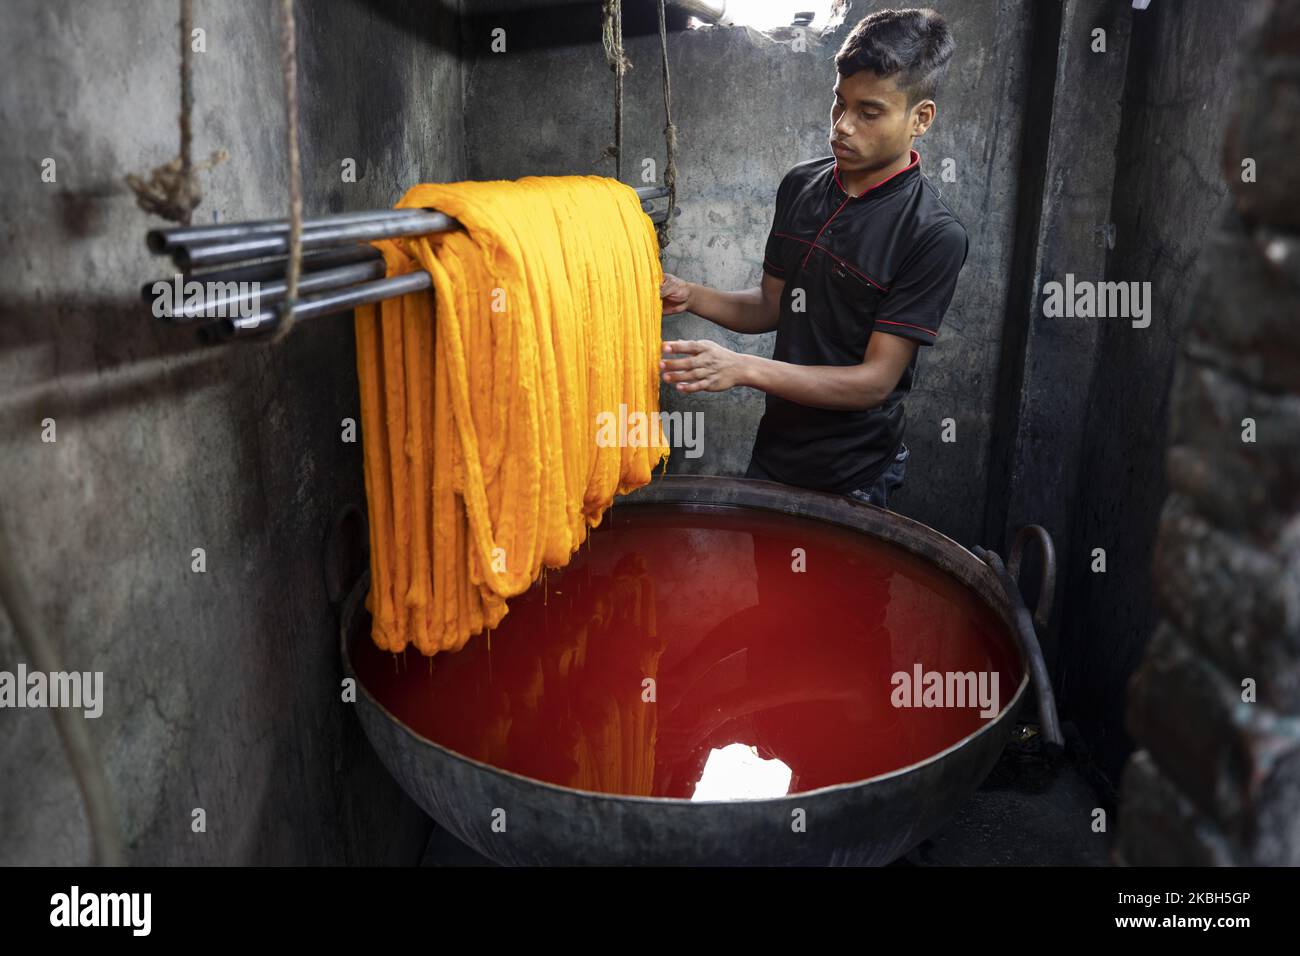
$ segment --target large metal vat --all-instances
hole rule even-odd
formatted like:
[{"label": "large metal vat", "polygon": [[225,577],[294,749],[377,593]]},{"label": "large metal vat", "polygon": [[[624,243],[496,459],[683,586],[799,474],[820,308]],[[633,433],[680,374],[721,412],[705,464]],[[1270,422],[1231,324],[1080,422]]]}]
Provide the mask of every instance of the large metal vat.
[{"label": "large metal vat", "polygon": [[[756,508],[830,522],[895,544],[928,560],[968,587],[1004,621],[1020,656],[1020,681],[1002,711],[957,743],[913,765],[868,779],[771,799],[716,802],[586,792],[532,779],[464,757],[414,732],[383,707],[358,680],[357,711],[365,732],[385,765],[409,795],[442,826],[485,857],[503,864],[879,865],[897,859],[939,828],[986,778],[1007,742],[1033,674],[1045,674],[1027,613],[995,557],[989,563],[933,529],[898,514],[836,496],[803,491],[767,482],[703,477],[668,477],[619,500],[616,509],[636,508],[641,503],[670,503],[689,509]],[[370,617],[363,604],[370,578],[366,573],[355,585],[341,611],[341,650],[345,675],[356,678],[349,652],[357,641],[369,641]],[[1048,688],[1040,688],[1039,707],[1049,739],[1055,734],[1055,715]],[[506,810],[504,832],[492,824]]]}]

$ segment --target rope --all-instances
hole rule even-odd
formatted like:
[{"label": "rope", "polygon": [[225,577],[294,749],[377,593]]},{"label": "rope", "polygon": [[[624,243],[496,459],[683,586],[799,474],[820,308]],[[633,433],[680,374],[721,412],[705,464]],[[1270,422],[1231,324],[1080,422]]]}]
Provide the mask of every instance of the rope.
[{"label": "rope", "polygon": [[[602,41],[607,62],[615,74],[615,143],[606,146],[600,159],[612,157],[616,160],[616,178],[622,181],[623,135],[623,74],[631,68],[631,63],[623,52],[621,0],[602,0]],[[664,130],[666,149],[666,165],[664,181],[668,191],[668,214],[663,222],[655,227],[661,251],[669,245],[672,213],[675,207],[677,168],[676,164],[677,128],[672,122],[671,101],[671,80],[668,59],[665,1],[658,0],[658,19],[663,79],[663,88],[666,123]]]},{"label": "rope", "polygon": [[297,92],[294,0],[281,0],[281,60],[286,92],[287,147],[290,202],[289,258],[286,276],[286,297],[280,308],[280,322],[272,338],[273,344],[278,344],[290,333],[296,321],[295,310],[301,266],[302,207],[300,158],[298,136],[298,99]]},{"label": "rope", "polygon": [[[101,762],[93,744],[84,715],[74,709],[53,707],[50,712],[82,796],[90,832],[92,865],[119,866],[123,863],[121,834],[113,797]],[[22,578],[19,561],[4,523],[0,520],[0,605],[4,608],[19,644],[36,670],[50,674],[64,671],[59,652],[43,630]],[[18,693],[26,693],[26,688],[19,688]]]},{"label": "rope", "polygon": [[666,165],[664,181],[668,191],[667,214],[662,223],[656,227],[661,251],[669,245],[671,222],[675,206],[677,170],[676,165],[677,129],[672,121],[671,104],[671,85],[668,59],[665,8],[665,0],[658,0],[658,18],[660,38],[666,123],[664,130],[666,149]]},{"label": "rope", "polygon": [[184,225],[191,225],[193,211],[201,201],[202,196],[197,177],[198,171],[209,169],[229,157],[224,149],[215,150],[205,162],[197,166],[193,164],[191,155],[192,145],[191,116],[193,107],[191,34],[193,29],[191,0],[180,0],[180,73],[181,105],[179,117],[180,137],[180,155],[153,169],[147,178],[134,174],[127,174],[125,180],[136,196],[138,206],[147,212]]},{"label": "rope", "polygon": [[[181,109],[179,118],[180,140],[181,181],[192,186],[194,182],[191,153],[192,140],[191,119],[193,104],[192,79],[192,4],[191,0],[181,0],[180,41],[181,65],[180,69]],[[191,225],[193,206],[189,205],[184,210],[182,224]]]},{"label": "rope", "polygon": [[616,178],[622,182],[623,132],[623,75],[633,67],[625,55],[623,45],[621,0],[603,0],[602,41],[607,62],[615,74],[615,143],[606,146],[600,158],[614,157],[616,162]]}]

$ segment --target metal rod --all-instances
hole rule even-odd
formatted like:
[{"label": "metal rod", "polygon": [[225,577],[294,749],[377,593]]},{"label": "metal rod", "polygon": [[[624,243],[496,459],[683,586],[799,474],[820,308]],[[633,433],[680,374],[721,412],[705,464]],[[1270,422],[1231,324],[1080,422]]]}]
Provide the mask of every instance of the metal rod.
[{"label": "metal rod", "polygon": [[[156,253],[170,252],[177,247],[229,242],[235,239],[287,235],[289,231],[288,219],[268,219],[263,220],[166,229],[150,230],[145,238],[149,249]],[[304,230],[342,226],[378,220],[387,220],[401,216],[415,216],[437,210],[417,209],[388,209],[362,211],[304,219]],[[665,197],[669,194],[666,186],[635,187],[635,191],[644,205],[653,199]]]},{"label": "metal rod", "polygon": [[[380,249],[368,244],[357,244],[349,246],[332,247],[303,255],[302,265],[304,272],[315,271],[363,262],[384,259]],[[268,280],[285,276],[288,259],[285,255],[257,264],[222,269],[206,270],[191,273],[190,277],[204,282]]]},{"label": "metal rod", "polygon": [[[422,210],[413,215],[406,211],[392,217],[316,228],[304,231],[302,241],[303,250],[319,249],[332,246],[448,231],[462,227],[458,221],[440,212]],[[288,233],[278,233],[213,243],[176,243],[170,251],[177,266],[187,271],[196,267],[236,262],[246,259],[287,254]],[[667,194],[666,187],[649,187],[637,191],[639,196],[643,192],[652,198]],[[657,221],[652,213],[651,220]]]},{"label": "metal rod", "polygon": [[[419,271],[377,281],[358,284],[342,290],[298,300],[294,310],[297,319],[309,319],[351,310],[357,306],[396,297],[432,288],[432,280],[427,272]],[[201,330],[202,338],[214,342],[259,335],[274,329],[280,321],[279,310],[272,309],[262,311],[251,317],[222,318],[207,324]]]},{"label": "metal rod", "polygon": [[[319,278],[305,277],[299,287],[326,293],[299,300],[294,310],[296,318],[314,318],[351,311],[355,307],[432,288],[430,275],[422,271],[366,283],[363,279],[383,273],[382,256],[371,246],[330,248],[341,244],[440,232],[464,227],[456,220],[436,211],[420,210],[415,216],[367,220],[318,228],[303,234],[303,248],[326,247],[306,257],[320,272]],[[283,256],[287,249],[287,234],[278,232],[229,242],[195,243],[178,242],[171,248],[172,256],[182,268],[231,262],[254,257]],[[200,340],[213,343],[261,335],[279,326],[281,309],[264,309],[252,316],[222,317],[205,323],[198,329]],[[283,258],[274,261],[194,273],[189,277],[200,281],[256,281],[274,276],[260,291],[260,302],[283,301]],[[644,209],[650,200],[668,196],[667,186],[636,188]],[[200,313],[216,311],[217,305],[211,304],[201,310],[181,310],[175,321],[188,321],[208,318]],[[646,211],[652,223],[664,222],[671,210]],[[234,307],[251,297],[238,295],[222,300]],[[342,267],[324,270],[322,265],[338,263]],[[152,297],[152,284],[146,287],[147,299]]]},{"label": "metal rod", "polygon": [[[263,261],[240,266],[188,272],[184,275],[185,279],[208,283],[268,281],[285,277],[287,257],[277,257]],[[382,260],[382,254],[376,247],[366,244],[330,248],[305,255],[302,262],[304,273],[359,263]],[[154,290],[158,281],[173,283],[175,276],[169,276],[164,278],[147,282],[141,286],[141,296],[144,302],[153,303],[156,294]]]},{"label": "metal rod", "polygon": [[[289,221],[282,218],[201,226],[150,230],[145,237],[149,249],[156,253],[168,252],[180,245],[194,245],[257,236],[287,234],[289,230]],[[415,209],[387,210],[370,210],[304,219],[303,229],[345,225],[380,219],[387,219],[398,213],[414,215],[426,210]]]},{"label": "metal rod", "polygon": [[[350,311],[358,305],[372,303],[431,288],[431,278],[427,272],[420,271],[371,282],[365,282],[322,295],[300,299],[294,310],[298,319],[309,319]],[[251,317],[232,317],[220,318],[206,324],[199,329],[200,338],[207,343],[219,343],[235,338],[253,337],[272,330],[279,324],[279,309],[266,309]],[[648,216],[653,221],[661,221],[667,211],[659,211]]]},{"label": "metal rod", "polygon": [[[461,227],[455,219],[438,212],[422,212],[413,216],[408,215],[304,230],[302,237],[302,249],[309,250],[360,242],[444,232]],[[286,254],[288,250],[288,233],[199,245],[179,244],[172,249],[173,261],[183,269],[234,262],[252,258]]]},{"label": "metal rod", "polygon": [[[283,301],[287,293],[287,278],[281,277],[266,282],[225,283],[231,287],[210,298],[205,294],[201,301],[191,305],[178,295],[173,300],[180,300],[170,313],[159,317],[180,323],[193,322],[209,318],[236,315],[248,309],[251,302],[256,304],[256,308]],[[328,269],[304,273],[297,284],[301,292],[321,292],[381,278],[385,275],[385,264],[381,258]]]}]

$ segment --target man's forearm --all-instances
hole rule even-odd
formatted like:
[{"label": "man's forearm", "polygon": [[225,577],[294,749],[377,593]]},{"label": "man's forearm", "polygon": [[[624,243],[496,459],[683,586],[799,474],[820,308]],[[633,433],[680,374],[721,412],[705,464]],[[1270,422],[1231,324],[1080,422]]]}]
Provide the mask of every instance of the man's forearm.
[{"label": "man's forearm", "polygon": [[734,332],[754,334],[770,331],[776,327],[772,320],[764,303],[761,287],[732,292],[725,292],[695,283],[690,283],[689,311],[694,313]]},{"label": "man's forearm", "polygon": [[889,395],[869,364],[846,366],[805,366],[745,354],[741,383],[805,406],[838,410],[865,410],[881,405]]}]

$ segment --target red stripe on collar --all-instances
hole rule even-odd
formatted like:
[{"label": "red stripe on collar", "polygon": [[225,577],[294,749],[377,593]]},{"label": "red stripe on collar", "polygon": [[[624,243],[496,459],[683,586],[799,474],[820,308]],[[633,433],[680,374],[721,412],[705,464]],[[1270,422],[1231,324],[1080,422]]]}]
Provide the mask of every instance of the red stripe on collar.
[{"label": "red stripe on collar", "polygon": [[896,177],[920,165],[921,158],[919,153],[914,149],[910,149],[910,161],[907,166],[863,191],[855,196],[848,194],[840,179],[839,172],[839,163],[837,159],[834,165],[834,177],[837,185],[844,193],[852,198],[859,198],[891,181]]}]

